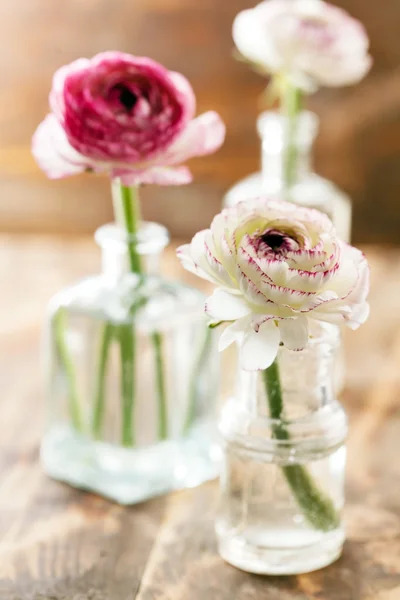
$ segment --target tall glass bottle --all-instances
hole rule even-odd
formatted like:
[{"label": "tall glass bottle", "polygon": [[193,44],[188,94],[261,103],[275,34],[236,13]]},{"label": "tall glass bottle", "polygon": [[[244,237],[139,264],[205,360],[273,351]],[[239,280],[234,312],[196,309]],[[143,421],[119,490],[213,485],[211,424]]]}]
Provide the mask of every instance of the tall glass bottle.
[{"label": "tall glass bottle", "polygon": [[318,131],[318,118],[313,112],[303,111],[298,118],[295,141],[296,155],[293,183],[287,191],[284,178],[284,163],[285,157],[284,150],[286,138],[287,117],[278,112],[272,111],[265,111],[259,117],[257,123],[257,130],[262,142],[261,171],[248,176],[233,186],[226,194],[224,198],[224,206],[231,206],[240,201],[266,194],[287,199],[299,205],[315,208],[327,214],[333,221],[341,238],[350,242],[352,206],[349,197],[331,182],[317,175],[312,168],[312,147]]},{"label": "tall glass bottle", "polygon": [[95,491],[124,504],[134,503],[171,490],[196,485],[217,475],[219,453],[214,441],[214,416],[218,379],[218,359],[213,334],[207,327],[204,315],[204,298],[201,293],[182,284],[163,279],[158,272],[159,256],[169,240],[166,228],[154,223],[143,223],[134,240],[135,251],[144,265],[140,275],[129,270],[129,247],[133,240],[121,227],[112,224],[101,227],[95,237],[102,250],[103,272],[60,292],[51,300],[46,338],[46,354],[49,419],[41,450],[42,463],[48,474],[75,486]]}]

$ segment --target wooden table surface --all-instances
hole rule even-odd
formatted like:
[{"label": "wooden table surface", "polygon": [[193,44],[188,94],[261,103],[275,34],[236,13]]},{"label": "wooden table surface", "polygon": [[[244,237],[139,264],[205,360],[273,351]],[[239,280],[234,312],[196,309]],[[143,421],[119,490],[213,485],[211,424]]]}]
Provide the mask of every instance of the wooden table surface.
[{"label": "wooden table surface", "polygon": [[[0,239],[0,352],[1,356],[0,443],[0,600],[400,600],[400,249],[365,248],[372,267],[371,318],[358,332],[347,334],[348,376],[343,401],[350,416],[349,460],[347,482],[348,501],[345,513],[349,537],[343,555],[336,564],[315,573],[293,577],[265,577],[249,575],[227,565],[217,555],[213,527],[218,485],[214,482],[192,490],[175,493],[129,508],[123,508],[94,495],[75,490],[49,479],[42,473],[38,460],[38,449],[43,420],[43,398],[39,356],[41,323],[46,302],[55,291],[84,274],[97,270],[100,258],[90,238],[80,239],[2,235]],[[181,274],[172,252],[166,256],[165,269],[176,276]]]}]

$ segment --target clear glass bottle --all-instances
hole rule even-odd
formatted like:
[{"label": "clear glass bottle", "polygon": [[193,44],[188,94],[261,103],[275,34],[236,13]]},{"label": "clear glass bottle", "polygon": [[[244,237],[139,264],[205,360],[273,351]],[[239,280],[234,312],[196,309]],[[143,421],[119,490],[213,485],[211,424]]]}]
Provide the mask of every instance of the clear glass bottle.
[{"label": "clear glass bottle", "polygon": [[214,342],[214,335],[207,326],[204,314],[204,297],[200,292],[178,283],[165,280],[158,275],[158,258],[169,240],[166,228],[154,223],[144,223],[135,242],[137,251],[145,260],[145,276],[128,272],[127,234],[116,225],[107,225],[96,231],[96,239],[102,250],[103,272],[58,293],[51,302],[46,337],[46,356],[49,408],[49,419],[41,450],[42,462],[47,474],[76,486],[94,491],[123,504],[135,503],[170,490],[194,486],[217,475],[219,451],[215,441],[215,411],[218,381],[218,356]]},{"label": "clear glass bottle", "polygon": [[[333,221],[341,238],[350,242],[351,230],[352,207],[349,197],[332,183],[313,172],[311,156],[312,146],[318,131],[318,116],[308,111],[303,111],[300,115],[298,120],[296,145],[297,153],[296,175],[294,184],[289,191],[290,199],[294,203],[305,206],[315,208],[327,214]],[[262,170],[247,177],[235,184],[226,194],[224,198],[224,207],[231,206],[242,200],[256,197],[262,194],[282,197],[284,191],[283,170],[283,151],[285,139],[285,129],[286,117],[275,111],[265,111],[259,117],[257,123],[257,130],[262,142]]]},{"label": "clear glass bottle", "polygon": [[340,338],[336,327],[321,325],[316,328],[307,348],[300,352],[292,352],[281,346],[278,357],[280,387],[282,395],[283,416],[280,420],[270,418],[272,388],[266,382],[267,371],[239,373],[236,396],[223,407],[219,427],[223,443],[223,460],[220,484],[220,503],[216,526],[220,553],[227,562],[246,571],[263,574],[296,574],[316,570],[331,563],[340,555],[344,539],[344,531],[340,515],[344,500],[345,442],[347,427],[345,412],[335,398],[332,385],[335,348]]}]

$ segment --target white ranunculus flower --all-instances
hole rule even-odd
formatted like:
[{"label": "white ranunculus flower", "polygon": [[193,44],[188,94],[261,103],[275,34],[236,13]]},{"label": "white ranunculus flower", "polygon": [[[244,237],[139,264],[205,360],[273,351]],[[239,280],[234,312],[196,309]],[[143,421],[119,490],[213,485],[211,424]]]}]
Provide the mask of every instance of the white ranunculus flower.
[{"label": "white ranunculus flower", "polygon": [[356,83],[364,77],[370,68],[372,60],[368,52],[369,41],[363,25],[343,10],[320,0],[266,0],[254,8],[242,11],[236,16],[233,26],[233,38],[238,49],[244,57],[261,66],[271,74],[281,73],[287,76],[292,84],[306,91],[314,91],[320,86],[340,86]]},{"label": "white ranunculus flower", "polygon": [[206,302],[206,311],[213,322],[230,322],[220,337],[220,351],[235,341],[241,345],[241,366],[247,370],[264,369],[271,365],[276,357],[280,341],[291,350],[301,350],[307,345],[309,318],[338,325],[345,324],[354,330],[367,319],[369,308],[366,299],[369,289],[369,266],[362,252],[340,240],[330,220],[317,210],[304,208],[282,201],[261,198],[243,202],[222,212],[214,218],[210,228],[196,234],[191,243],[180,247],[177,253],[184,268],[219,286]]}]

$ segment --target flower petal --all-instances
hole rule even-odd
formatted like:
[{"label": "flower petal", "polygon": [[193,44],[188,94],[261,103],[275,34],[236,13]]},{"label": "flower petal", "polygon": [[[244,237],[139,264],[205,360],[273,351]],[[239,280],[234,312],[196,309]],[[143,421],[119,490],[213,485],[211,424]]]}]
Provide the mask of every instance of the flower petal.
[{"label": "flower petal", "polygon": [[280,340],[280,335],[279,330],[274,321],[271,319],[262,324],[257,333],[250,327],[244,335],[240,351],[240,363],[242,368],[246,370],[259,370],[268,368],[272,364],[276,357],[278,352]]},{"label": "flower petal", "polygon": [[221,287],[224,287],[236,289],[232,279],[223,266],[212,253],[209,244],[213,244],[212,238],[210,230],[202,230],[194,236],[190,245],[190,252],[195,265],[200,268],[203,272],[207,274],[206,278]]},{"label": "flower petal", "polygon": [[331,269],[316,271],[299,270],[291,269],[288,271],[287,278],[292,289],[300,290],[310,292],[314,292],[324,288],[337,273],[339,269],[339,263],[336,263]]},{"label": "flower petal", "polygon": [[234,342],[241,343],[245,333],[248,329],[251,323],[251,316],[245,316],[229,325],[224,329],[220,337],[219,344],[219,348],[218,346],[220,352],[226,349],[230,345]]},{"label": "flower petal", "polygon": [[225,137],[225,125],[217,112],[209,111],[190,121],[186,127],[180,135],[166,151],[154,158],[154,164],[171,165],[183,162],[192,157],[205,155],[215,152],[222,144]]},{"label": "flower petal", "polygon": [[66,78],[80,71],[87,69],[90,65],[90,60],[86,58],[81,58],[61,67],[54,72],[52,83],[52,88],[49,97],[50,108],[58,119],[62,120],[63,118],[65,106],[64,97],[64,86]]},{"label": "flower petal", "polygon": [[365,302],[359,304],[345,305],[341,304],[340,301],[334,301],[332,302],[327,302],[326,305],[322,305],[321,310],[318,309],[311,312],[308,316],[318,321],[321,321],[338,325],[345,325],[354,331],[367,320],[370,310],[369,304]]},{"label": "flower petal", "polygon": [[303,350],[307,344],[309,335],[308,332],[308,324],[306,316],[301,316],[293,319],[283,319],[278,322],[278,324],[281,336],[281,340],[288,349],[295,351]]},{"label": "flower petal", "polygon": [[215,284],[219,284],[220,282],[216,280],[216,279],[197,264],[194,259],[191,250],[191,245],[189,244],[179,246],[176,252],[178,257],[181,262],[182,266],[188,271],[210,282]]},{"label": "flower petal", "polygon": [[192,176],[190,171],[187,167],[183,166],[173,168],[160,166],[154,166],[146,169],[138,170],[128,168],[130,167],[114,168],[112,171],[112,176],[120,178],[122,183],[127,186],[131,186],[141,184],[172,185],[182,185],[190,183],[192,180]]},{"label": "flower petal", "polygon": [[180,73],[171,71],[169,71],[168,74],[169,79],[171,80],[175,88],[181,96],[181,100],[182,104],[185,108],[185,117],[187,121],[192,120],[195,114],[196,108],[196,98],[192,87],[190,83],[186,77]]},{"label": "flower petal", "polygon": [[368,303],[364,302],[363,304],[354,305],[352,308],[351,315],[349,319],[347,319],[346,324],[350,329],[355,330],[366,321],[369,315],[370,311],[370,307]]},{"label": "flower petal", "polygon": [[236,15],[233,25],[232,33],[235,44],[244,57],[262,67],[266,67],[266,70],[279,70],[282,65],[282,60],[273,45],[269,41],[269,36],[265,34],[264,29],[266,29],[261,15],[258,14],[258,5],[253,9],[244,10]]},{"label": "flower petal", "polygon": [[85,157],[72,148],[69,143],[63,128],[53,114],[48,114],[38,127],[35,132],[32,139],[32,153],[37,163],[50,179],[57,179],[80,173],[88,169],[92,169],[97,170],[98,165]]},{"label": "flower petal", "polygon": [[190,244],[185,244],[178,247],[176,251],[177,256],[179,259],[182,265],[186,270],[195,274],[198,274],[198,270],[194,262],[190,252]]},{"label": "flower petal", "polygon": [[219,288],[215,290],[211,297],[208,298],[206,302],[205,310],[208,316],[217,321],[230,321],[238,319],[249,314],[251,311],[244,299],[237,295],[232,294],[225,290]]}]

